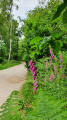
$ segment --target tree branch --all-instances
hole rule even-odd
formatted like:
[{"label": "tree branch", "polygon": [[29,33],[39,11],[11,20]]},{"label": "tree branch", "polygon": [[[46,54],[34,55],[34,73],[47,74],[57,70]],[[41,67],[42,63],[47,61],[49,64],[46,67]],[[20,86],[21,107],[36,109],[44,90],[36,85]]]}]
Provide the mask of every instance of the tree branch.
[{"label": "tree branch", "polygon": [[62,38],[63,36],[67,34],[67,33],[64,33],[64,34],[57,38],[56,40],[58,40]]}]

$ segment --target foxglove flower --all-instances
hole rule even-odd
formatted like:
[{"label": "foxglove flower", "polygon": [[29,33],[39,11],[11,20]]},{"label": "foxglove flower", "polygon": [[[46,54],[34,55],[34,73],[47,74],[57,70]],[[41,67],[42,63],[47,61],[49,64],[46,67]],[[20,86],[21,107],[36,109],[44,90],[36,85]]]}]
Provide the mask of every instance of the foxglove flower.
[{"label": "foxglove flower", "polygon": [[62,72],[62,65],[60,65],[60,69]]},{"label": "foxglove flower", "polygon": [[59,57],[60,57],[60,63],[64,62],[63,61],[61,53]]},{"label": "foxglove flower", "polygon": [[50,57],[50,68],[51,66],[52,59],[50,55]]},{"label": "foxglove flower", "polygon": [[48,69],[48,59],[46,62],[46,69]]},{"label": "foxglove flower", "polygon": [[50,54],[53,60],[53,54],[50,48]]},{"label": "foxglove flower", "polygon": [[53,75],[50,75],[50,82],[53,81]]},{"label": "foxglove flower", "polygon": [[33,64],[32,59],[29,63],[30,66]]},{"label": "foxglove flower", "polygon": [[36,74],[36,72],[34,72],[32,76],[34,77]]},{"label": "foxglove flower", "polygon": [[63,81],[65,79],[65,75],[63,73],[62,75]]},{"label": "foxglove flower", "polygon": [[37,79],[35,78],[37,77],[33,77],[33,80]]},{"label": "foxglove flower", "polygon": [[32,64],[30,67],[30,70],[32,70],[33,66]]},{"label": "foxglove flower", "polygon": [[37,89],[37,87],[35,87],[34,90],[35,92]]},{"label": "foxglove flower", "polygon": [[33,73],[32,77],[33,75],[33,83],[35,87],[34,89],[36,92],[37,88],[37,80],[35,84],[36,75],[36,72],[34,71],[38,70],[33,66],[33,62],[31,60],[30,63],[29,61],[30,69]]}]

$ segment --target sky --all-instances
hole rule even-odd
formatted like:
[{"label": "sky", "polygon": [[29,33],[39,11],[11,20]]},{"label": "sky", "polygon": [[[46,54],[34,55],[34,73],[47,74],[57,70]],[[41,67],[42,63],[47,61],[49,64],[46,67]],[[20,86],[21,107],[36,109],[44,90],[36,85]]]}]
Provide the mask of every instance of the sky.
[{"label": "sky", "polygon": [[[18,20],[18,18],[16,17],[20,16],[22,20],[23,18],[24,20],[27,16],[27,14],[26,13],[31,10],[33,10],[37,5],[38,7],[38,0],[18,0],[20,1],[16,0],[12,0],[15,2],[13,3],[19,6],[19,9],[17,11],[14,6],[13,8],[13,11],[12,12],[14,16],[15,17],[13,18]],[[23,26],[22,25],[22,23],[19,23],[19,27]],[[49,0],[44,0],[47,2]],[[22,37],[23,38],[24,38],[23,34]]]},{"label": "sky", "polygon": [[14,6],[13,9],[14,18],[15,18],[16,20],[19,15],[22,19],[26,18],[27,14],[26,16],[27,11],[32,10],[37,6],[38,6],[38,0],[19,0],[19,2],[16,1],[18,0],[14,0],[14,4],[16,4],[20,7],[19,8],[17,11]]}]

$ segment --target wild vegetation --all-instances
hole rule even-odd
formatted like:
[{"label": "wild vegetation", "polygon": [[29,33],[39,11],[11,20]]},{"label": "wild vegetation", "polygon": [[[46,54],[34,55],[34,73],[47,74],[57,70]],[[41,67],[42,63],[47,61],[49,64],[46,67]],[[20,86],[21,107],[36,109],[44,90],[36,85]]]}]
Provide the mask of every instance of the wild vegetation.
[{"label": "wild vegetation", "polygon": [[14,19],[12,12],[14,6],[17,10],[18,8],[18,6],[16,5],[14,5],[13,0],[9,1],[11,0],[4,1],[6,0],[1,0],[0,3],[0,65],[3,61],[5,64],[5,61],[14,60],[18,60],[19,58],[19,51],[18,53],[19,49],[19,43],[21,35],[21,31],[19,27],[19,23],[18,21]]},{"label": "wild vegetation", "polygon": [[67,18],[67,2],[66,0],[60,1],[62,0],[50,0],[50,3],[49,1],[45,7],[44,0],[42,3],[40,0],[40,5],[33,10],[29,11],[26,19],[22,21],[25,23],[22,26],[21,30],[22,30],[25,37],[22,42],[21,40],[19,51],[21,59],[26,62],[26,66],[28,70],[27,79],[26,83],[24,85],[21,89],[20,92],[16,91],[14,91],[4,104],[1,106],[0,119],[1,120],[37,120],[62,120],[66,120],[67,118],[67,108],[66,110],[67,105],[66,104],[67,100],[66,96],[67,88],[66,90],[67,82]]}]

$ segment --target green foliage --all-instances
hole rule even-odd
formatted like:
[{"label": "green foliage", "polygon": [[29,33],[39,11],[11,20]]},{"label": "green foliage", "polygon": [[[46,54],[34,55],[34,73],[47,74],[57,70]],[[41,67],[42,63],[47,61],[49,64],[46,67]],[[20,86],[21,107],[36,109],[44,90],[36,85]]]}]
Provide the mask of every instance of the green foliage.
[{"label": "green foliage", "polygon": [[65,119],[66,120],[66,111],[67,113],[66,107],[66,103],[65,99],[57,99],[53,96],[51,95],[51,91],[45,91],[45,89],[41,89],[43,88],[39,89],[38,89],[36,94],[34,102],[32,106],[32,109],[27,109],[25,118],[23,119],[28,120],[36,120],[34,119],[41,120],[45,120],[43,119],[49,120],[47,119],[52,120],[59,120],[57,119],[61,120]]},{"label": "green foliage", "polygon": [[[20,31],[17,31],[18,25],[17,21],[13,20],[12,25],[13,32],[12,35],[12,40],[13,38],[12,45],[12,57],[13,59],[17,59],[19,53],[19,57],[26,62],[26,65],[28,69],[29,67],[29,62],[31,58],[35,64],[36,69],[37,67],[37,75],[36,79],[38,82],[38,88],[36,92],[33,91],[33,86],[32,75],[29,70],[29,76],[27,76],[27,81],[20,91],[20,93],[16,91],[12,92],[11,96],[8,98],[6,102],[2,105],[0,113],[0,120],[64,120],[62,119],[66,120],[66,111],[67,113],[66,106],[66,100],[67,72],[67,50],[65,53],[65,51],[67,48],[67,30],[66,25],[64,25],[63,23],[64,22],[66,24],[67,19],[66,18],[67,4],[66,0],[64,0],[64,3],[63,3],[58,0],[50,0],[45,8],[43,7],[37,7],[33,10],[28,12],[28,16],[27,17],[24,21],[24,25],[21,28],[25,37],[24,40],[20,42],[20,46],[18,44],[18,40],[19,42],[18,36],[21,36]],[[5,45],[6,43],[6,48],[8,47],[9,49],[9,43],[8,41],[10,37],[9,33],[9,29],[10,23],[8,24],[9,15],[6,14],[5,13],[7,11],[6,6],[9,6],[6,4],[2,4],[3,14],[1,11],[1,14],[0,25],[2,20],[3,20],[3,22],[0,29],[1,31],[0,33],[3,37]],[[48,62],[48,70],[46,70],[46,61],[47,59],[49,63],[49,46],[50,44],[53,49],[53,52],[58,55],[57,63],[54,59],[52,63],[52,67],[50,69],[50,65]],[[62,49],[63,62],[63,66],[62,70],[63,70],[65,75],[65,79],[63,80],[62,81],[62,76],[60,71],[60,67],[59,56],[58,52],[61,51]],[[57,76],[54,76],[54,80],[50,82],[50,78],[51,70],[52,69],[54,73],[54,68],[55,62],[56,62],[56,66],[58,71]],[[56,20],[52,21],[52,18]],[[2,60],[2,55],[0,59]],[[5,14],[6,15],[8,16],[6,18]],[[62,17],[62,13],[63,14],[63,18]],[[7,66],[11,66],[9,65],[7,64]],[[62,22],[62,19],[63,19],[63,22]],[[9,51],[8,48],[7,51]],[[59,4],[59,8],[58,6]],[[56,11],[57,9],[57,13]],[[5,26],[4,25],[5,22]],[[19,52],[18,51],[19,48]]]},{"label": "green foliage", "polygon": [[57,12],[55,14],[53,18],[54,19],[60,16],[61,12],[65,9],[67,5],[64,3],[62,3],[62,5],[61,3],[57,9]]},{"label": "green foliage", "polygon": [[[8,59],[9,52],[10,46],[10,37],[12,40],[11,45],[11,49],[12,51],[11,52],[12,56],[11,54],[11,59],[13,59],[17,60],[19,57],[18,58],[19,43],[19,37],[21,37],[21,29],[18,28],[19,24],[17,20],[14,19],[12,13],[11,13],[13,5],[13,0],[10,1],[10,0],[5,1],[7,0],[0,0],[0,38],[1,36],[0,40],[3,41],[4,41],[5,46],[5,50],[4,47],[4,45],[0,47],[2,48],[0,51],[0,57],[2,57],[2,61],[4,59]],[[11,30],[11,34],[10,36],[10,32]],[[11,21],[12,19],[12,23]]]},{"label": "green foliage", "polygon": [[13,91],[7,100],[1,107],[0,110],[1,108],[0,113],[0,120],[22,120],[21,118],[22,110],[23,106],[24,108],[24,102],[23,102],[21,97],[20,96],[18,91]]},{"label": "green foliage", "polygon": [[[62,4],[62,2],[58,0],[54,1],[56,0],[50,0],[50,3],[49,1],[45,8],[40,6],[41,7],[36,7],[35,9],[28,12],[28,16],[27,17],[24,21],[24,25],[22,26],[22,30],[24,34],[25,38],[24,39],[25,44],[22,44],[25,46],[21,46],[24,48],[20,48],[24,50],[24,54],[22,55],[25,56],[21,59],[25,59],[26,64],[27,62],[27,66],[29,69],[28,64],[31,58],[33,60],[39,60],[37,59],[43,58],[44,55],[49,56],[48,51],[48,46],[51,45],[51,46],[54,50],[55,55],[56,54],[63,48],[64,48],[64,44],[66,44],[66,41],[65,41],[67,37],[67,35],[65,39],[65,34],[67,34],[67,30],[65,25],[62,22],[62,15],[61,13],[60,17],[53,21],[52,20],[53,16],[55,13],[58,7],[58,5]],[[63,4],[61,8],[64,6]],[[60,14],[59,12],[58,14]],[[61,10],[62,12],[62,9]]]},{"label": "green foliage", "polygon": [[63,19],[63,23],[67,23],[67,9],[66,9],[63,14],[63,18],[61,19]]},{"label": "green foliage", "polygon": [[[63,13],[63,23],[65,23],[66,24],[67,23],[67,1],[66,0],[63,0],[65,2],[59,5],[55,14],[54,13],[53,20],[56,19],[57,17],[59,17],[63,10],[65,12]],[[66,8],[66,9],[65,9]],[[65,11],[64,10],[65,10]]]},{"label": "green foliage", "polygon": [[33,84],[30,80],[30,83],[28,79],[28,82],[25,83],[21,90],[21,92],[24,98],[25,103],[26,103],[30,104],[33,100],[33,94],[34,96],[33,91]]},{"label": "green foliage", "polygon": [[[23,86],[21,89],[20,93],[17,91],[12,92],[12,93],[5,103],[2,105],[0,113],[0,120],[17,120],[15,119],[20,120],[36,120],[34,119],[41,120],[45,120],[43,119],[49,120],[47,119],[52,120],[59,120],[57,119],[61,120],[65,119],[66,120],[66,112],[67,114],[66,105],[66,89],[67,81],[66,83],[67,77],[67,71],[66,67],[67,68],[66,64],[67,56],[67,52],[62,52],[64,66],[65,66],[66,73],[65,74],[66,76],[64,81],[64,85],[56,88],[56,90],[54,86],[55,86],[55,83],[56,77],[55,80],[50,83],[50,81],[48,81],[47,85],[44,80],[45,79],[45,74],[47,75],[48,74],[50,73],[50,71],[48,68],[47,74],[46,73],[46,62],[47,58],[49,61],[49,57],[46,57],[39,60],[39,63],[38,60],[36,64],[37,68],[37,72],[38,76],[37,74],[38,87],[37,91],[34,93],[33,89],[33,85],[32,74],[29,72],[27,76],[27,81]],[[58,60],[59,62],[59,57]]]},{"label": "green foliage", "polygon": [[43,38],[41,37],[36,37],[30,41],[31,48],[30,53],[30,58],[34,58],[36,54],[37,55],[40,53],[38,43],[39,45],[40,40],[41,42]]}]

